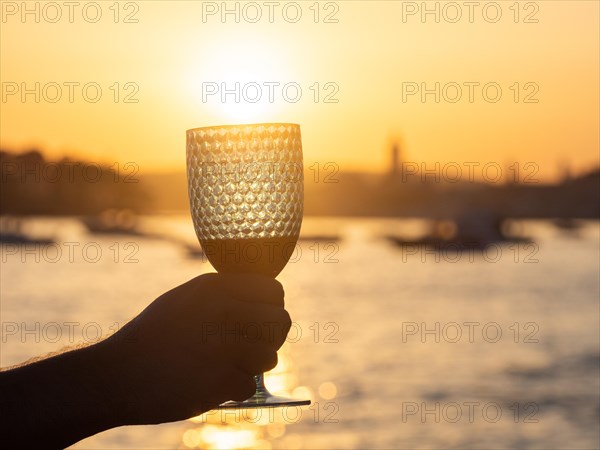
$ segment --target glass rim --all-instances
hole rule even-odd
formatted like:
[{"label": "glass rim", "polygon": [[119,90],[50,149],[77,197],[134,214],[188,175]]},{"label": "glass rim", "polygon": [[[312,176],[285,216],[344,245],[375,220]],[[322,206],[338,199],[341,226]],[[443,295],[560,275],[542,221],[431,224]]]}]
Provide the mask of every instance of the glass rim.
[{"label": "glass rim", "polygon": [[186,133],[196,131],[205,130],[203,131],[225,128],[225,129],[238,128],[248,127],[271,126],[287,126],[291,125],[299,128],[301,126],[297,123],[283,122],[269,122],[265,123],[250,123],[227,125],[218,125],[202,127],[191,128],[186,130]]}]

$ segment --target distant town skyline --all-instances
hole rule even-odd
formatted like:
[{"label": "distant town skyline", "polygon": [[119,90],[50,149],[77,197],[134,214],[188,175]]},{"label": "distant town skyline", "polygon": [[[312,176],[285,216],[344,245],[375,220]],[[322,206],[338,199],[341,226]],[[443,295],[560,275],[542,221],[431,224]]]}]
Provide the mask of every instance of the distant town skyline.
[{"label": "distant town skyline", "polygon": [[[567,177],[560,183],[548,184],[536,179],[534,171],[508,171],[505,176],[499,176],[500,167],[489,166],[488,179],[478,180],[455,165],[439,171],[420,172],[418,165],[399,166],[399,147],[392,147],[390,172],[378,175],[356,172],[343,172],[332,166],[314,167],[305,172],[304,187],[305,195],[304,210],[307,215],[330,216],[349,216],[426,217],[433,218],[454,217],[472,212],[493,214],[502,217],[525,218],[579,218],[598,219],[600,212],[600,168],[578,177]],[[137,167],[128,165],[101,166],[89,161],[63,160],[58,162],[47,160],[38,151],[18,154],[0,151],[0,177],[2,184],[0,203],[0,214],[98,214],[109,209],[132,210],[138,212],[154,212],[187,213],[189,209],[187,176],[183,171],[166,174],[142,174],[137,171]],[[243,164],[221,171],[213,166],[213,172],[225,177],[245,173]]]}]

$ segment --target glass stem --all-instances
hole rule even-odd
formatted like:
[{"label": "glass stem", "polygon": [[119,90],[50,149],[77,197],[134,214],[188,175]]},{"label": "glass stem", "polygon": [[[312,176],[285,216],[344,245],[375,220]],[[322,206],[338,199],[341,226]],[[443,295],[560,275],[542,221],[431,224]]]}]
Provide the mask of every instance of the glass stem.
[{"label": "glass stem", "polygon": [[254,376],[254,377],[256,385],[256,390],[254,396],[256,398],[266,398],[270,396],[270,394],[266,388],[264,382],[264,377],[263,373],[259,374]]}]

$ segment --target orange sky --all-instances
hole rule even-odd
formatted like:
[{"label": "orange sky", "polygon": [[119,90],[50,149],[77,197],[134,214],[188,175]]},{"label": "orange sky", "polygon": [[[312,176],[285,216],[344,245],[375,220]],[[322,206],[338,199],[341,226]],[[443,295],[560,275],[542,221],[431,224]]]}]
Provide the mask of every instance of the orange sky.
[{"label": "orange sky", "polygon": [[[227,123],[287,121],[301,124],[306,162],[335,162],[343,169],[383,170],[388,163],[387,147],[391,137],[402,136],[406,158],[412,162],[459,162],[537,163],[541,179],[555,177],[558,165],[567,162],[576,172],[599,164],[599,7],[596,1],[568,1],[514,2],[498,2],[502,16],[494,23],[495,7],[488,2],[478,2],[470,24],[468,7],[464,3],[428,2],[427,8],[440,8],[439,24],[434,15],[408,14],[422,2],[362,1],[316,2],[279,2],[269,23],[269,8],[262,2],[240,5],[239,24],[235,16],[207,15],[211,8],[221,8],[221,2],[121,2],[117,17],[112,2],[99,2],[102,16],[93,24],[97,12],[87,1],[74,8],[70,24],[69,7],[58,1],[61,17],[53,24],[58,10],[41,2],[28,2],[33,11],[39,3],[39,24],[34,13],[21,17],[21,2],[2,2],[1,45],[1,146],[14,149],[37,145],[55,155],[66,153],[104,162],[137,162],[141,171],[181,169],[185,163],[185,129]],[[257,95],[255,85],[262,88],[262,102],[250,103],[242,96],[236,105],[231,93],[224,104],[218,95],[201,95],[222,82],[232,89],[237,80],[250,100]],[[454,103],[428,95],[423,103],[419,94],[403,97],[409,87],[434,87],[437,81],[448,99],[456,97],[456,85],[462,88],[462,98]],[[82,85],[96,82],[103,95],[96,104],[83,98]],[[494,86],[500,86],[503,96],[495,103],[485,100],[480,87],[490,83],[488,100],[495,94]],[[21,87],[33,88],[40,82],[40,103],[29,93],[22,102]],[[525,103],[523,97],[537,89],[537,103]],[[50,102],[57,94],[54,83],[61,85],[62,95],[56,103]],[[124,96],[135,91],[136,103],[124,103]],[[467,82],[477,83],[471,104]],[[80,84],[73,87],[73,102],[69,102],[69,82]],[[268,101],[268,83],[273,83],[273,102]],[[460,5],[462,17],[452,24],[457,11],[454,5]],[[88,85],[88,100],[95,96],[94,85]],[[327,93],[338,103],[324,103]],[[298,10],[303,14],[296,23],[291,23]],[[127,14],[138,23],[123,23]],[[287,101],[280,86],[288,84]],[[337,23],[324,23],[329,13]],[[303,92],[293,104],[298,85]],[[259,10],[263,17],[250,24]],[[517,83],[520,101],[514,100]]]}]

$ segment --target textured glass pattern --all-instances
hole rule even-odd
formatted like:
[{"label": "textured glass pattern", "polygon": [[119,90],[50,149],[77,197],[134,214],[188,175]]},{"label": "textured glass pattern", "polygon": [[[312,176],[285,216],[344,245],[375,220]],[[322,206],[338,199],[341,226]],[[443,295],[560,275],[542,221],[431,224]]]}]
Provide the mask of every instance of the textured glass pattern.
[{"label": "textured glass pattern", "polygon": [[187,131],[187,169],[190,204],[196,234],[200,240],[261,239],[298,236],[303,214],[303,181],[301,137],[299,125],[279,123],[199,128]]}]

